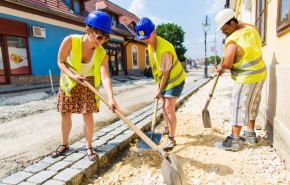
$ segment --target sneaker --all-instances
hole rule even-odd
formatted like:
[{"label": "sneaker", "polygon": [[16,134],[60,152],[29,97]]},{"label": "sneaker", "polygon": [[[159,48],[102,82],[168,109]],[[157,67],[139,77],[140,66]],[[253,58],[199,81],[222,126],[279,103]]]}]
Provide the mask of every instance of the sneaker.
[{"label": "sneaker", "polygon": [[240,150],[239,139],[232,138],[231,136],[228,136],[225,141],[221,142],[217,142],[215,143],[215,147],[222,149],[227,150],[237,151]]},{"label": "sneaker", "polygon": [[257,143],[256,133],[254,132],[247,132],[247,130],[245,130],[243,136],[242,134],[239,138],[239,140],[243,141],[247,143],[251,143],[252,144]]}]

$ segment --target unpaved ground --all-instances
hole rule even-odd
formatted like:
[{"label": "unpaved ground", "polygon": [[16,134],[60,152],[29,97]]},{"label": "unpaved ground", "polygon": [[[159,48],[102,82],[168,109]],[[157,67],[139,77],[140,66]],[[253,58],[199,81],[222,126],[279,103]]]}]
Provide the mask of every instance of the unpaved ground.
[{"label": "unpaved ground", "polygon": [[[0,107],[0,181],[4,178],[24,168],[50,154],[55,150],[60,143],[61,136],[60,125],[60,114],[55,111],[57,98],[53,95],[47,99],[30,102],[33,95],[36,99],[45,95],[45,91],[51,90],[49,89],[9,94],[10,95],[0,95],[2,101],[2,105],[6,103],[11,106],[6,106]],[[125,85],[114,83],[113,88],[116,101],[126,115],[128,115],[152,103],[157,86],[153,80],[137,80],[130,84]],[[102,102],[100,108],[100,113],[94,114],[95,122],[95,132],[111,124],[114,120],[118,119],[116,115],[110,112]],[[70,144],[83,138],[82,115],[72,115],[73,124],[70,136]],[[203,77],[203,71],[192,70],[187,73],[186,86]],[[104,90],[100,89],[101,94],[105,94]]]},{"label": "unpaved ground", "polygon": [[[200,185],[237,185],[235,184],[243,185],[290,184],[290,172],[285,169],[285,164],[281,162],[274,148],[273,149],[267,136],[263,130],[257,130],[259,144],[245,145],[241,143],[242,149],[237,152],[225,151],[214,147],[214,142],[223,141],[231,132],[231,127],[229,124],[229,110],[231,91],[234,84],[228,73],[220,78],[213,98],[209,107],[213,128],[209,129],[204,129],[202,125],[201,112],[206,101],[209,92],[212,86],[213,80],[189,98],[177,111],[178,123],[176,137],[177,145],[171,152],[176,154],[180,158],[180,162],[185,172],[189,184]],[[95,175],[93,179],[84,184],[119,185],[142,185],[165,184],[164,180],[161,174],[160,166],[163,159],[153,151],[143,150],[138,150],[133,143],[131,147],[127,149],[127,153],[120,156],[113,162],[102,172]],[[163,148],[166,143],[167,139],[164,135],[159,145]],[[155,129],[160,132],[164,127],[164,121]]]}]

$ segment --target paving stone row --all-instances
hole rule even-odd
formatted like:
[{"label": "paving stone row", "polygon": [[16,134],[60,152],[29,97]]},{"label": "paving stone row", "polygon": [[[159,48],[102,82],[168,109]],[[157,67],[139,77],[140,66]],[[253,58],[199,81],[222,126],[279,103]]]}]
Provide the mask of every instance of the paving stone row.
[{"label": "paving stone row", "polygon": [[[90,161],[86,155],[85,142],[85,138],[71,145],[69,150],[64,155],[57,158],[52,158],[48,156],[36,163],[29,166],[22,171],[20,171],[4,179],[0,185],[36,185],[40,184],[47,185],[71,185],[80,184],[83,178],[89,178],[103,167],[107,165],[111,159],[126,147],[128,146],[131,141],[138,138],[137,134],[132,130],[128,126],[123,120],[119,120],[93,134],[93,146],[99,155],[96,161]],[[146,131],[150,129],[153,116],[154,103],[153,103],[126,117],[141,130]],[[181,96],[177,101],[177,106],[179,105],[189,96],[210,80],[211,79],[201,79],[185,87]],[[158,103],[157,122],[161,119],[162,115],[161,102]],[[216,74],[212,74],[213,77]]]}]

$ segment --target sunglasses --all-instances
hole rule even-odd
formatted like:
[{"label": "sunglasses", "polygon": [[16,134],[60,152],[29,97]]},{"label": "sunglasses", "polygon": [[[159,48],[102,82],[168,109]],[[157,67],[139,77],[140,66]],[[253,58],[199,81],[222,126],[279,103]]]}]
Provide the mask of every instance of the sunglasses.
[{"label": "sunglasses", "polygon": [[92,32],[95,34],[95,38],[99,40],[104,40],[105,43],[107,41],[110,40],[105,37],[101,35],[96,34],[93,30]]}]

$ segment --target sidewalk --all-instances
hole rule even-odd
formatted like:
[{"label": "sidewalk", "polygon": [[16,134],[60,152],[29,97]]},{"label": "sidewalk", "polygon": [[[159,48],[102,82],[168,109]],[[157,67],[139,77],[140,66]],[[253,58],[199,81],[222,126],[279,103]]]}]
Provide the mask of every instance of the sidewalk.
[{"label": "sidewalk", "polygon": [[[51,184],[55,185],[62,184],[79,184],[85,178],[89,178],[98,171],[109,163],[117,153],[122,151],[131,141],[137,138],[137,135],[121,120],[120,120],[94,134],[93,145],[100,155],[98,161],[89,161],[84,149],[85,145],[85,138],[79,141],[70,146],[70,150],[65,156],[54,159],[49,156],[34,164],[26,168],[22,171],[16,173],[4,179],[3,180],[1,185],[5,184],[19,184],[24,185],[43,184],[47,185]],[[132,114],[128,117],[137,127],[143,131],[149,129],[151,125],[153,110],[153,103]],[[181,96],[178,101],[178,105],[182,103],[189,96],[210,79],[202,79],[185,87]],[[160,121],[162,112],[159,104],[158,119]]]}]

